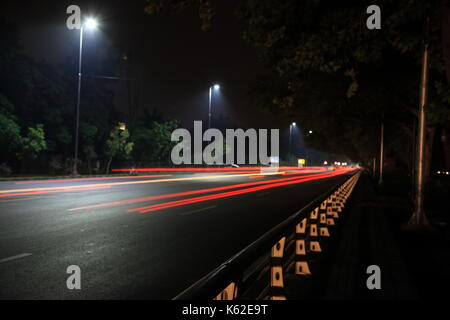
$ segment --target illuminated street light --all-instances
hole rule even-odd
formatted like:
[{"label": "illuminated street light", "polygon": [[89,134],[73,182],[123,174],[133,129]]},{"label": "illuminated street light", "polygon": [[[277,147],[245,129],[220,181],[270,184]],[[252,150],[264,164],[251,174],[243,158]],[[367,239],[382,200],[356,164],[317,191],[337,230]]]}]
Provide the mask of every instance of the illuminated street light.
[{"label": "illuminated street light", "polygon": [[79,59],[78,86],[77,96],[76,117],[76,121],[75,144],[74,156],[73,173],[74,175],[78,175],[77,165],[78,161],[78,152],[79,130],[79,124],[80,102],[81,91],[82,69],[82,62],[83,42],[83,38],[84,26],[89,29],[93,30],[97,28],[98,24],[96,20],[92,18],[88,18],[85,23],[85,24],[81,26],[80,31]]},{"label": "illuminated street light", "polygon": [[215,85],[210,86],[209,91],[209,107],[208,124],[208,128],[211,128],[211,113],[212,95],[212,90],[220,90],[220,85],[218,84],[213,84]]},{"label": "illuminated street light", "polygon": [[98,25],[98,22],[93,18],[88,18],[85,23],[85,26],[89,29],[96,29]]},{"label": "illuminated street light", "polygon": [[289,127],[289,154],[291,153],[291,149],[292,133],[292,128],[296,126],[296,122],[292,122]]}]

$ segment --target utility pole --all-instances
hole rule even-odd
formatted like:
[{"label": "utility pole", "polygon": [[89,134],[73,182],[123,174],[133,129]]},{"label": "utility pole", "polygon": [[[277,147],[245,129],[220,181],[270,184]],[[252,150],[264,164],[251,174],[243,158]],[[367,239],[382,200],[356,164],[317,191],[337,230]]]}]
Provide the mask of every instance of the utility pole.
[{"label": "utility pole", "polygon": [[212,86],[210,86],[209,91],[209,102],[208,119],[208,129],[212,128],[211,127],[211,112],[212,96]]},{"label": "utility pole", "polygon": [[384,148],[384,121],[382,121],[381,124],[381,129],[380,148],[380,171],[379,180],[379,184],[380,186],[383,182],[383,166]]},{"label": "utility pole", "polygon": [[74,176],[78,175],[78,155],[79,133],[79,126],[80,104],[81,87],[82,75],[82,63],[83,41],[83,25],[80,29],[79,52],[79,58],[78,81],[77,98],[76,113],[75,144],[74,159],[73,168],[72,172]]},{"label": "utility pole", "polygon": [[424,157],[426,133],[426,129],[425,106],[427,102],[428,94],[429,60],[429,40],[430,18],[428,13],[426,20],[425,33],[422,57],[421,80],[420,95],[418,139],[416,181],[416,189],[415,210],[408,223],[410,225],[428,225],[428,221],[425,214],[423,205],[424,201],[424,177],[425,161]]}]

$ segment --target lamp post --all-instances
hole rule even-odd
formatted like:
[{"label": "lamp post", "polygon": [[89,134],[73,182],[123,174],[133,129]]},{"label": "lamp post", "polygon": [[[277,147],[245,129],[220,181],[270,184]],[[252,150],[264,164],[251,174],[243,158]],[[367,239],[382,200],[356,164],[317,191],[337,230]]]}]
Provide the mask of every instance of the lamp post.
[{"label": "lamp post", "polygon": [[[309,154],[308,147],[307,149],[305,145],[306,157],[307,165],[309,165]],[[313,132],[312,130],[309,130],[307,135],[306,135],[307,137],[311,135]]]},{"label": "lamp post", "polygon": [[210,85],[209,92],[209,105],[208,122],[208,129],[211,128],[211,113],[212,97],[212,93],[213,89],[216,90],[220,90],[220,86],[219,84],[215,84],[211,86]]},{"label": "lamp post", "polygon": [[[80,34],[79,57],[78,81],[76,116],[75,142],[74,158],[73,174],[78,175],[77,165],[78,161],[78,152],[79,130],[79,124],[80,102],[81,89],[82,71],[82,61],[83,41],[83,37],[84,27],[83,24],[80,28]],[[92,18],[88,18],[85,23],[86,28],[91,29],[95,29],[97,26],[97,21]]]},{"label": "lamp post", "polygon": [[290,125],[289,134],[289,154],[291,154],[292,135],[292,131],[293,127],[294,127],[296,126],[296,122],[292,122]]}]

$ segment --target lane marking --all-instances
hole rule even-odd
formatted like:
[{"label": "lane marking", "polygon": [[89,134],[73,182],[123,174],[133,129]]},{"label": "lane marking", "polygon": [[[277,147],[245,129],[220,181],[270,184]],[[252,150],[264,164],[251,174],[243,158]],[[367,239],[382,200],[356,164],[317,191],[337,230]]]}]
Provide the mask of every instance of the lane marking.
[{"label": "lane marking", "polygon": [[8,262],[10,261],[19,259],[33,255],[30,253],[23,253],[18,255],[17,255],[6,258],[0,260],[0,263]]},{"label": "lane marking", "polygon": [[43,197],[26,197],[28,198],[14,199],[6,200],[2,200],[1,199],[0,204],[3,203],[13,202],[25,200],[31,200],[40,199]]},{"label": "lane marking", "polygon": [[215,208],[217,207],[217,205],[213,205],[213,206],[206,207],[195,210],[193,210],[186,212],[180,214],[180,216],[186,216],[191,214],[200,212]]}]

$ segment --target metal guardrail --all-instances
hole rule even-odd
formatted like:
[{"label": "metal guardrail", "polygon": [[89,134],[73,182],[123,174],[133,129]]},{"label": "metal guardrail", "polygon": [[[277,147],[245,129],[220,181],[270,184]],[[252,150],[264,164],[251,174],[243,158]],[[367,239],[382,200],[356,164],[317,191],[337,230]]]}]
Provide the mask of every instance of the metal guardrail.
[{"label": "metal guardrail", "polygon": [[284,280],[284,275],[288,273],[298,278],[311,277],[311,271],[310,264],[322,251],[321,243],[325,242],[332,234],[337,221],[342,214],[345,204],[352,192],[362,172],[358,170],[342,184],[323,194],[265,234],[174,298],[176,300],[210,299],[219,300],[250,299],[261,299],[282,300],[286,299]]}]

